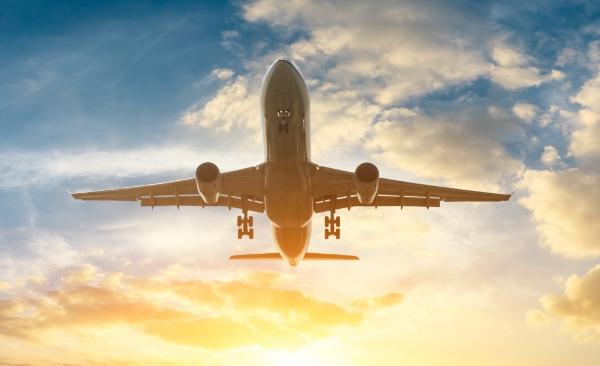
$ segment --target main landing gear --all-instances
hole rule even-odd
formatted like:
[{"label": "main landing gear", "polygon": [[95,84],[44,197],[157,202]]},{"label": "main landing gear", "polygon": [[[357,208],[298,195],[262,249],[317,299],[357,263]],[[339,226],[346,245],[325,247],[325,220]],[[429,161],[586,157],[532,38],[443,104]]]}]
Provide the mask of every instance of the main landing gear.
[{"label": "main landing gear", "polygon": [[330,236],[335,236],[336,239],[340,239],[340,216],[335,216],[335,205],[336,199],[332,196],[331,203],[331,209],[329,215],[324,218],[324,222],[325,226],[324,235],[325,239],[329,239]]},{"label": "main landing gear", "polygon": [[248,236],[249,239],[253,239],[254,235],[253,224],[253,217],[248,215],[247,202],[247,198],[242,196],[242,206],[243,216],[237,216],[237,225],[238,229],[237,236],[238,234],[238,239],[242,239],[244,236]]}]

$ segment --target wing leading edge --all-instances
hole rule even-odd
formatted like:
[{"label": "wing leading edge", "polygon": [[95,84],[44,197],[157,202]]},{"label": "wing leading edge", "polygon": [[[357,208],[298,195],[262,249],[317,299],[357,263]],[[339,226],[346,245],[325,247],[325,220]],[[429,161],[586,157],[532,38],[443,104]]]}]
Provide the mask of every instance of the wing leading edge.
[{"label": "wing leading edge", "polygon": [[421,184],[383,178],[379,180],[378,194],[372,204],[366,205],[361,204],[357,198],[354,183],[354,173],[320,166],[313,171],[313,194],[315,198],[314,211],[318,213],[329,211],[333,209],[349,208],[357,206],[395,206],[440,207],[440,202],[497,202],[509,200],[512,195],[468,190]]}]

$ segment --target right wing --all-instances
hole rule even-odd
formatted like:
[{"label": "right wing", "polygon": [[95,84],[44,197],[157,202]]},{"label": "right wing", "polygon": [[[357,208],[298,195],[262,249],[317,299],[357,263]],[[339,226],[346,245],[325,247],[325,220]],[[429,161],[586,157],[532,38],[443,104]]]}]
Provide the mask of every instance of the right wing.
[{"label": "right wing", "polygon": [[141,206],[222,206],[242,209],[245,204],[249,211],[264,212],[264,170],[260,164],[259,166],[221,173],[221,193],[217,203],[209,205],[199,195],[195,179],[193,178],[161,183],[97,191],[77,193],[72,194],[74,199],[89,200],[132,201],[140,201]]},{"label": "right wing", "polygon": [[[373,203],[366,206],[402,206],[440,207],[440,202],[496,202],[508,200],[512,195],[468,190],[421,184],[382,178],[379,181],[378,193]],[[315,198],[314,211],[318,213],[329,211],[333,209],[348,208],[358,206],[365,206],[359,203],[354,184],[354,173],[326,167],[320,166],[313,171],[313,194]]]}]

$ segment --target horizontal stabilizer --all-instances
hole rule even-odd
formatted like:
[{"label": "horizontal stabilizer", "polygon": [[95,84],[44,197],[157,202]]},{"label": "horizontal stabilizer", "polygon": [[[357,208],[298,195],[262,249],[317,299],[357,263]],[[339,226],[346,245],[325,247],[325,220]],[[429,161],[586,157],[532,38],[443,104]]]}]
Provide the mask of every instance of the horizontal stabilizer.
[{"label": "horizontal stabilizer", "polygon": [[234,255],[230,256],[229,260],[254,260],[252,259],[261,260],[281,260],[282,258],[280,254],[278,253],[257,253],[253,254],[246,254]]},{"label": "horizontal stabilizer", "polygon": [[[359,258],[353,255],[332,254],[322,253],[309,253],[311,252],[305,254],[303,260],[358,260]],[[246,254],[234,255],[230,256],[229,260],[278,260],[283,259],[279,253],[256,253],[254,254]]]},{"label": "horizontal stabilizer", "polygon": [[335,254],[321,253],[306,253],[304,257],[304,260],[359,260],[358,256],[350,255]]}]

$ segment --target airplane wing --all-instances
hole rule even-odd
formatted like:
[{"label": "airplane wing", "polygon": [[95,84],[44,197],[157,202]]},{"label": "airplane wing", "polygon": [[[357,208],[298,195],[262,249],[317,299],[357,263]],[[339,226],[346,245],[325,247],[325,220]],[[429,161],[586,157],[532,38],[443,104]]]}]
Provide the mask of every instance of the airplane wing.
[{"label": "airplane wing", "polygon": [[379,187],[374,202],[368,205],[361,204],[358,200],[354,183],[354,173],[346,171],[320,166],[314,169],[312,179],[313,194],[315,198],[314,211],[318,213],[329,211],[333,209],[349,208],[357,206],[397,206],[440,207],[440,202],[490,202],[507,201],[512,195],[467,190],[421,184],[383,178],[379,179]]},{"label": "airplane wing", "polygon": [[150,207],[161,206],[222,206],[242,209],[245,203],[249,211],[258,212],[264,212],[264,169],[260,166],[248,168],[227,172],[221,174],[221,191],[218,201],[214,204],[207,204],[198,193],[195,179],[193,178],[161,183],[89,192],[74,193],[72,198],[85,200],[134,201],[140,201],[141,205]]}]

